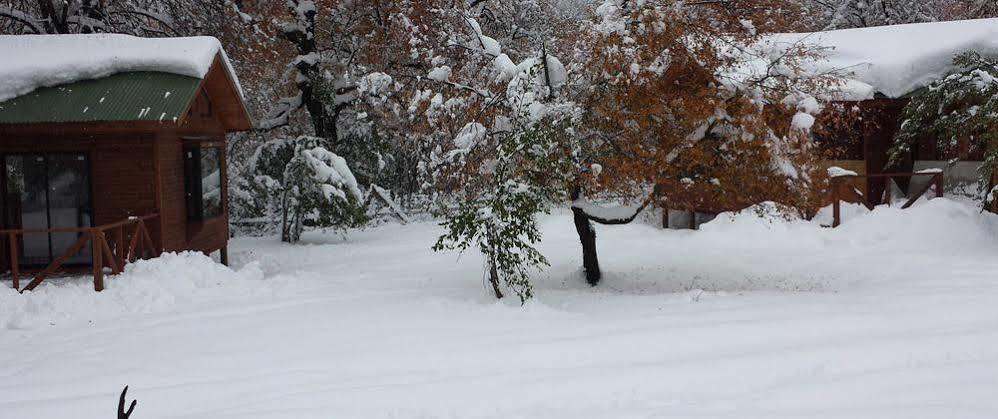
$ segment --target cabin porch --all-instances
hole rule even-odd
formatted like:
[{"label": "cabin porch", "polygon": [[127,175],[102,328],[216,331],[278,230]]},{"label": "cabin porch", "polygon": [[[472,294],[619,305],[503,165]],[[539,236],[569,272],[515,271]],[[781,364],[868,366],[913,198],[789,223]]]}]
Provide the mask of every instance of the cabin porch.
[{"label": "cabin porch", "polygon": [[[152,214],[139,217],[130,217],[122,221],[93,227],[67,227],[40,229],[14,229],[0,230],[0,249],[2,249],[2,260],[12,287],[20,292],[33,290],[48,278],[59,272],[91,272],[95,291],[103,291],[105,268],[114,275],[122,272],[126,264],[142,259],[159,256],[162,252],[162,245],[157,242],[150,233],[149,225],[158,222],[159,215]],[[70,244],[59,249],[59,253],[45,266],[25,262],[31,260],[24,257],[27,243],[46,237],[50,243],[55,235],[68,236],[76,239]],[[25,287],[21,289],[21,277],[26,274],[32,278]]]}]

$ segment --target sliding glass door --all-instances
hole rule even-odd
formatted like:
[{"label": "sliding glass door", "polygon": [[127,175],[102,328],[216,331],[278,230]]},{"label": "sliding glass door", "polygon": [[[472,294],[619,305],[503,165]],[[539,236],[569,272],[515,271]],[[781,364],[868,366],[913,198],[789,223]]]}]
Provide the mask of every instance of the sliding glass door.
[{"label": "sliding glass door", "polygon": [[[92,226],[92,210],[88,160],[85,153],[53,153],[49,154],[12,154],[3,157],[4,187],[3,200],[5,229],[39,230]],[[71,232],[25,234],[19,244],[20,263],[27,266],[44,266],[62,255],[79,237],[81,233]],[[81,251],[71,257],[66,263],[86,264],[90,262],[90,246],[85,246]]]}]

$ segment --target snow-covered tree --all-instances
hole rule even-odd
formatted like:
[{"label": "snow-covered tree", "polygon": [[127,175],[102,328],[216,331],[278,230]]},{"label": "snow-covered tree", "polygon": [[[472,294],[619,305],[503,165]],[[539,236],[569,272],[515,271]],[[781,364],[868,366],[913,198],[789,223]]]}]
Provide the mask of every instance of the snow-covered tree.
[{"label": "snow-covered tree", "polygon": [[985,18],[994,18],[998,17],[998,0],[940,0],[942,3],[943,15],[946,20],[976,19]]},{"label": "snow-covered tree", "polygon": [[255,176],[245,181],[235,199],[247,201],[239,207],[256,209],[255,217],[280,221],[282,240],[293,243],[298,241],[305,227],[335,227],[342,228],[358,226],[364,222],[363,196],[356,180],[345,159],[328,150],[328,139],[304,136],[303,137],[272,140],[259,147],[247,165]]},{"label": "snow-covered tree", "polygon": [[567,77],[564,65],[541,45],[537,45],[530,56],[516,64],[503,50],[499,41],[487,35],[472,14],[463,11],[455,17],[462,19],[447,39],[456,47],[447,55],[432,58],[437,65],[427,73],[428,87],[436,86],[442,92],[421,94],[430,100],[423,114],[429,118],[439,118],[449,124],[457,122],[461,128],[433,151],[428,168],[438,189],[455,207],[442,206],[441,211],[447,231],[434,246],[435,250],[477,248],[484,256],[487,276],[497,298],[504,297],[503,288],[510,290],[522,300],[532,297],[530,275],[534,269],[547,264],[546,260],[534,247],[541,238],[535,217],[557,203],[566,201],[569,182],[574,176],[572,125],[578,114],[576,106],[558,94]]},{"label": "snow-covered tree", "polygon": [[[759,45],[764,34],[783,31],[804,13],[791,2],[772,0],[686,3],[682,1],[635,2],[606,0],[597,8],[597,16],[578,45],[575,65],[582,68],[576,89],[583,98],[584,116],[580,134],[593,139],[583,160],[597,168],[583,176],[585,191],[573,205],[582,246],[587,279],[594,286],[600,279],[592,222],[607,224],[629,223],[648,205],[687,209],[707,207],[739,208],[766,200],[781,202],[806,213],[815,211],[814,191],[820,186],[815,154],[811,153],[807,132],[821,108],[813,94],[832,81],[801,76],[799,70],[803,60],[817,57],[802,44],[773,50]],[[618,196],[629,202],[618,208],[601,208],[584,198]]]},{"label": "snow-covered tree", "polygon": [[[249,79],[267,93],[257,106],[265,115],[259,129],[279,135],[313,135],[329,139],[331,150],[349,161],[359,181],[364,185],[379,184],[392,190],[411,194],[420,190],[423,184],[417,168],[430,152],[425,139],[431,129],[420,127],[414,116],[423,111],[419,103],[411,103],[416,92],[424,91],[426,70],[432,68],[430,51],[450,48],[433,25],[448,21],[436,16],[448,14],[447,2],[413,1],[374,2],[355,0],[287,0],[283,2],[251,4],[229,3],[244,23],[232,37],[254,40],[240,42],[250,47],[234,52],[235,58],[246,67],[261,70],[251,72]],[[275,74],[274,67],[287,70]],[[386,44],[400,47],[385,48]]]},{"label": "snow-covered tree", "polygon": [[941,21],[998,17],[998,0],[804,0],[803,4],[812,14],[811,24],[808,30],[829,30]]},{"label": "snow-covered tree", "polygon": [[979,185],[982,200],[987,204],[995,201],[994,177],[998,168],[998,61],[975,52],[967,52],[956,57],[954,61],[961,71],[936,82],[913,96],[902,114],[902,124],[890,153],[892,161],[899,161],[909,154],[921,139],[934,139],[936,147],[946,155],[958,155],[961,148],[966,147],[969,154],[979,154],[984,156],[984,162],[980,169]]}]

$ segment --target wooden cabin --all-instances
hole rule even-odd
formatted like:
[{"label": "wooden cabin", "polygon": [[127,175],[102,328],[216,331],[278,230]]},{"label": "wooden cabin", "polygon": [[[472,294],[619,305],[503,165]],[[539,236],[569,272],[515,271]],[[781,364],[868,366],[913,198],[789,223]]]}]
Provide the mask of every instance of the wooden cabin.
[{"label": "wooden cabin", "polygon": [[[901,116],[912,95],[936,81],[958,72],[953,60],[958,54],[973,51],[992,57],[998,56],[998,19],[980,19],[840,30],[815,33],[770,34],[760,41],[760,47],[778,49],[805,44],[824,57],[802,65],[803,75],[823,76],[834,73],[843,82],[821,99],[828,104],[819,118],[812,137],[827,153],[826,165],[838,167],[859,175],[848,179],[856,201],[862,201],[869,206],[881,204],[886,196],[916,198],[937,182],[936,172],[941,170],[947,193],[958,189],[968,194],[975,191],[983,155],[962,144],[955,151],[939,149],[935,138],[921,138],[910,154],[894,164],[890,164],[889,150],[902,123]],[[670,211],[665,225],[695,228],[719,212],[732,209],[707,204],[703,208]],[[989,180],[992,186],[998,183],[998,172]],[[760,65],[761,71],[769,71],[768,65]]]},{"label": "wooden cabin", "polygon": [[0,79],[27,84],[13,90],[0,88],[0,210],[3,225],[0,232],[0,257],[19,290],[18,276],[29,272],[34,279],[25,289],[34,288],[47,276],[64,269],[93,269],[96,290],[102,290],[104,270],[119,272],[128,261],[167,252],[194,251],[219,254],[220,260],[227,264],[228,222],[226,160],[226,133],[251,129],[252,125],[237,79],[216,39],[210,38],[143,39],[118,35],[69,36],[0,36],[0,56],[29,59],[41,49],[51,55],[63,50],[71,56],[34,68],[30,64],[0,65]]}]

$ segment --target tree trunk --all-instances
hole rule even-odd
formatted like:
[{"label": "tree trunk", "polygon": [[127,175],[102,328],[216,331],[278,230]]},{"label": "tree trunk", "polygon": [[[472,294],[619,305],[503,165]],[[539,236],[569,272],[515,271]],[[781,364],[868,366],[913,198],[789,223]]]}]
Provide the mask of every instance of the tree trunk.
[{"label": "tree trunk", "polygon": [[[602,275],[599,266],[596,243],[596,233],[588,216],[583,209],[572,207],[574,222],[582,246],[583,254],[583,264],[586,275],[586,279],[589,284],[595,286],[599,284]],[[581,188],[577,187],[573,190],[572,197],[573,201],[581,198]]]},{"label": "tree trunk", "polygon": [[577,232],[579,236],[583,252],[583,264],[586,275],[586,279],[589,284],[593,286],[597,286],[601,278],[601,273],[598,260],[596,244],[596,234],[591,222],[582,209],[573,208],[574,221]]},{"label": "tree trunk", "polygon": [[496,297],[498,299],[505,298],[501,291],[499,281],[499,276],[496,268],[494,264],[490,262],[489,267],[489,279]]},{"label": "tree trunk", "polygon": [[287,194],[286,190],[283,194],[281,206],[282,215],[282,231],[281,236],[282,238],[282,242],[291,242],[290,233],[290,227],[288,218],[287,199]]}]

